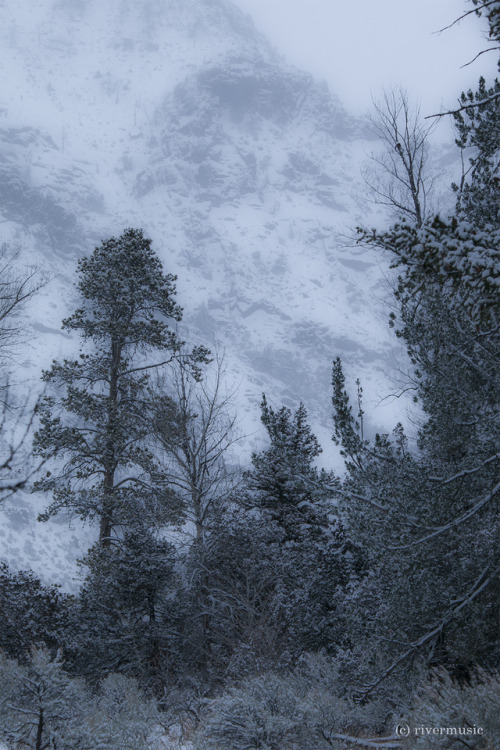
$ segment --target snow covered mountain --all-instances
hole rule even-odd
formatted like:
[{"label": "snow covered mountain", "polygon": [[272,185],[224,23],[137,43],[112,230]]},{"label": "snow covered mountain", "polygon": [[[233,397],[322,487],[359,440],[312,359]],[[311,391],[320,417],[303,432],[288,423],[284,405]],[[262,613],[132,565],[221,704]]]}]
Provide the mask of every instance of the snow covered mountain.
[{"label": "snow covered mountain", "polygon": [[[285,64],[245,14],[225,0],[41,0],[35,4],[1,0],[0,59],[3,83],[0,104],[0,242],[19,247],[24,257],[54,278],[39,295],[31,324],[36,336],[27,350],[34,379],[41,368],[77,343],[59,329],[61,320],[74,306],[75,259],[92,251],[101,239],[121,233],[127,226],[143,227],[169,272],[178,274],[178,301],[185,309],[182,336],[209,344],[216,338],[225,347],[231,381],[240,385],[237,400],[248,448],[258,441],[259,398],[265,390],[272,404],[296,406],[302,399],[326,448],[330,436],[330,361],[339,354],[345,361],[348,375],[364,380],[367,420],[378,427],[394,418],[376,405],[390,388],[383,372],[390,372],[400,349],[387,328],[383,299],[386,295],[385,261],[342,237],[366,219],[358,167],[369,147],[362,123],[349,115],[324,84]],[[0,525],[2,556],[27,566],[34,547],[49,544],[32,526],[35,513],[28,496],[10,514]],[[24,554],[19,541],[22,528],[34,536]]]}]

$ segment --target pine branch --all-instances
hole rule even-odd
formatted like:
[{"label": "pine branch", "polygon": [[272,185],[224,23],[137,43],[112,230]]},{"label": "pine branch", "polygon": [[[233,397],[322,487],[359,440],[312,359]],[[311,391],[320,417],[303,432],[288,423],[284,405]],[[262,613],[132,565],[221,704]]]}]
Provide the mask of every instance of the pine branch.
[{"label": "pine branch", "polygon": [[[500,459],[500,453],[496,453],[484,461],[478,466],[472,469],[467,469],[460,472],[448,478],[444,479],[441,477],[429,477],[429,481],[439,482],[444,486],[464,477],[478,472],[485,466],[495,461]],[[474,425],[476,422],[470,423],[460,423],[463,424],[470,424]]]},{"label": "pine branch", "polygon": [[421,648],[440,635],[448,624],[469,604],[480,594],[499,572],[498,570],[494,571],[489,577],[486,577],[490,569],[489,564],[481,573],[468,593],[460,601],[447,617],[443,618],[439,624],[425,634],[419,639],[413,642],[405,652],[399,657],[382,673],[378,679],[355,696],[356,702],[362,702],[388,677],[403,663],[409,658],[415,655]]},{"label": "pine branch", "polygon": [[447,524],[439,528],[430,534],[405,545],[393,547],[387,547],[387,549],[392,551],[409,549],[432,539],[470,519],[474,515],[494,497],[500,489],[500,481],[490,493],[474,505],[471,509],[461,516],[451,521]]}]

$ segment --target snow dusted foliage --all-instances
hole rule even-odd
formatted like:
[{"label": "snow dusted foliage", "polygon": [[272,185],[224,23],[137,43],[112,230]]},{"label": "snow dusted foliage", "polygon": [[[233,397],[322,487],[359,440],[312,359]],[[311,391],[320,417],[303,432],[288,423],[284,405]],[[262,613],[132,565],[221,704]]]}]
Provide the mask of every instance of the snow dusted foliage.
[{"label": "snow dusted foliage", "polygon": [[476,8],[476,13],[487,17],[490,28],[490,37],[493,39],[500,40],[500,4],[499,0],[472,0],[473,4]]},{"label": "snow dusted foliage", "polygon": [[0,655],[0,738],[5,741],[9,750],[43,750],[50,747],[70,748],[74,750],[144,750],[151,747],[150,740],[154,737],[157,718],[155,703],[144,699],[136,683],[121,675],[110,675],[104,679],[97,693],[91,693],[82,680],[70,677],[64,671],[61,657],[52,658],[46,649],[34,649],[28,662],[23,665]]},{"label": "snow dusted foliage", "polygon": [[319,522],[321,514],[325,515],[328,496],[331,492],[332,477],[326,472],[321,472],[314,466],[314,460],[322,451],[317,439],[309,427],[306,409],[302,403],[292,415],[292,411],[284,406],[276,412],[268,403],[264,394],[261,406],[261,420],[266,429],[270,443],[268,448],[252,455],[252,466],[246,476],[247,494],[246,503],[248,507],[255,507],[266,511],[270,517],[285,529],[286,534],[290,539],[297,538],[310,523]]},{"label": "snow dusted foliage", "polygon": [[[410,726],[410,734],[404,741],[404,746],[416,750],[447,748],[459,749],[467,746],[479,750],[497,750],[500,736],[500,680],[498,674],[488,674],[480,671],[465,682],[458,683],[443,668],[435,671],[420,688],[412,708],[399,722],[400,726]],[[444,733],[434,735],[425,731],[426,727],[444,728]]]},{"label": "snow dusted foliage", "polygon": [[72,680],[63,672],[60,658],[52,659],[46,650],[34,650],[28,664],[23,666],[14,661],[0,656],[0,732],[12,748],[25,747],[41,750],[54,742],[66,744],[70,744],[80,732],[82,720],[82,711],[86,696],[82,681]]},{"label": "snow dusted foliage", "polygon": [[476,324],[490,324],[494,327],[500,317],[500,229],[490,225],[482,229],[472,223],[455,219],[446,221],[437,217],[421,226],[405,222],[397,224],[385,233],[363,234],[364,240],[375,244],[394,255],[393,267],[403,270],[404,280],[399,293],[404,296],[403,301],[418,294],[425,286],[427,292],[436,291],[445,297],[448,305],[456,310],[465,309]]},{"label": "snow dusted foliage", "polygon": [[303,716],[297,696],[289,682],[272,673],[249,680],[241,689],[235,689],[213,701],[210,707],[211,711],[202,731],[203,742],[201,747],[207,750],[245,750],[245,748],[257,748],[261,749],[285,747],[292,737],[296,737],[303,722]]},{"label": "snow dusted foliage", "polygon": [[[366,642],[366,648],[382,657],[370,679],[364,679],[360,695],[364,697],[380,686],[391,689],[404,677],[404,665],[419,658],[445,664],[460,673],[475,663],[495,666],[498,619],[498,515],[494,504],[500,488],[498,481],[498,438],[497,397],[490,380],[469,364],[463,367],[459,357],[460,343],[441,304],[425,308],[441,324],[434,329],[434,340],[427,338],[418,362],[426,364],[418,390],[429,416],[420,433],[420,452],[412,456],[401,425],[390,435],[377,436],[375,442],[353,441],[353,418],[336,421],[349,457],[349,474],[341,488],[342,505],[353,533],[369,558],[370,573],[344,601],[350,636],[355,643]],[[492,351],[482,338],[483,362]]]},{"label": "snow dusted foliage", "polygon": [[189,645],[188,662],[195,663],[212,679],[234,679],[274,667],[292,664],[304,650],[334,649],[345,639],[345,626],[339,610],[345,594],[364,573],[361,556],[331,504],[334,485],[332,476],[314,467],[314,460],[320,451],[318,442],[309,426],[303,404],[294,412],[285,407],[275,411],[264,398],[261,406],[263,423],[267,429],[269,446],[253,456],[251,467],[220,520],[209,529],[201,544],[193,546],[188,562],[191,585],[184,593],[186,611],[184,637]]},{"label": "snow dusted foliage", "polygon": [[66,620],[65,611],[65,598],[55,586],[44,587],[39,579],[30,571],[12,572],[4,563],[0,562],[0,611],[1,615],[0,648],[5,654],[19,658],[27,653],[33,643],[43,643],[51,647],[56,647]]},{"label": "snow dusted foliage", "polygon": [[91,550],[83,562],[89,568],[78,601],[72,611],[72,616],[67,633],[67,647],[72,669],[94,680],[109,672],[116,671],[137,678],[145,689],[161,691],[172,659],[171,648],[171,632],[175,611],[170,595],[177,583],[173,571],[176,550],[163,539],[158,539],[150,532],[142,530],[130,533],[110,548],[97,545]]},{"label": "snow dusted foliage", "polygon": [[454,114],[455,126],[459,137],[456,142],[462,151],[462,161],[468,160],[468,169],[464,169],[460,183],[452,186],[457,195],[457,214],[481,228],[492,224],[497,227],[500,223],[500,207],[499,192],[500,170],[500,148],[499,144],[500,122],[500,81],[495,80],[493,87],[487,88],[484,78],[481,77],[477,91],[470,90],[466,93],[462,93],[460,101],[463,108]]},{"label": "snow dusted foliage", "polygon": [[[500,439],[498,358],[500,343],[500,267],[498,209],[500,194],[495,164],[498,147],[498,96],[493,93],[487,106],[479,105],[480,95],[463,98],[463,106],[474,110],[459,120],[460,146],[473,145],[476,149],[469,181],[463,182],[456,217],[427,219],[422,224],[402,221],[383,232],[360,230],[361,239],[385,251],[400,274],[395,294],[399,312],[390,314],[391,324],[406,345],[412,366],[403,379],[402,391],[411,391],[424,408],[418,432],[417,450],[411,451],[401,424],[390,434],[376,435],[374,442],[363,438],[361,421],[356,421],[346,392],[340,359],[333,364],[335,440],[341,442],[349,474],[339,490],[351,527],[370,558],[371,573],[344,604],[350,620],[349,630],[355,642],[365,641],[368,648],[383,655],[377,674],[364,682],[359,699],[402,682],[405,666],[417,658],[430,665],[442,664],[458,676],[470,675],[476,664],[493,669],[498,661],[498,582],[500,573],[498,512]],[[494,11],[496,2],[475,4]],[[479,92],[487,93],[482,80]]]},{"label": "snow dusted foliage", "polygon": [[313,750],[326,750],[330,748],[346,748],[346,742],[353,733],[366,737],[383,729],[384,713],[382,705],[376,702],[364,707],[355,704],[347,695],[347,674],[339,661],[319,655],[304,655],[295,669],[284,672],[268,672],[244,681],[240,687],[231,689],[220,697],[207,703],[208,714],[202,721],[197,747],[201,750]]}]

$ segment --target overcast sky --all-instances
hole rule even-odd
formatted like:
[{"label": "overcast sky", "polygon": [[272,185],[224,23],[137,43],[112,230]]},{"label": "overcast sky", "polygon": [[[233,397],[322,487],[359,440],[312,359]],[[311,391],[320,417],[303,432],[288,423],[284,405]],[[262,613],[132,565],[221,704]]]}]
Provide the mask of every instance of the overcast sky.
[{"label": "overcast sky", "polygon": [[443,33],[433,33],[450,24],[472,6],[467,0],[232,0],[242,9],[253,17],[257,26],[284,55],[288,61],[327,80],[349,110],[363,113],[369,106],[373,94],[376,98],[383,86],[401,85],[410,92],[411,99],[420,101],[423,114],[434,114],[441,106],[452,107],[462,90],[476,85],[481,73],[490,81],[496,74],[496,53],[481,56],[475,63],[465,68],[460,68],[486,46],[485,33],[487,26],[473,14]]}]

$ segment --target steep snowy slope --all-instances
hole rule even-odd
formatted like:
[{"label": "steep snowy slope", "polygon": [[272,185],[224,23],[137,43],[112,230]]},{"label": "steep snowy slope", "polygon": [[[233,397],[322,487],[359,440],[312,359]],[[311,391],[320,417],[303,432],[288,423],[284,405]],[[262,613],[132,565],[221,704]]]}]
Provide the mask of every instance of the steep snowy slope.
[{"label": "steep snowy slope", "polygon": [[[325,85],[286,65],[254,27],[250,19],[224,0],[42,0],[34,5],[5,0],[0,7],[0,63],[4,82],[0,107],[0,241],[20,247],[24,256],[54,278],[40,294],[32,324],[36,336],[27,352],[34,384],[40,368],[77,343],[59,330],[61,318],[74,306],[72,285],[76,258],[91,251],[100,239],[140,225],[151,238],[168,271],[178,273],[178,299],[185,311],[182,335],[210,343],[215,337],[226,349],[231,380],[240,384],[237,400],[244,433],[250,433],[245,452],[258,440],[258,404],[263,390],[275,404],[305,402],[324,444],[330,432],[329,382],[331,359],[339,354],[346,360],[348,373],[365,381],[367,419],[378,427],[393,418],[376,405],[390,387],[382,371],[389,372],[399,351],[386,325],[381,299],[386,295],[384,261],[341,237],[364,219],[358,165],[368,147],[362,125],[347,113]],[[33,499],[25,498],[23,512],[11,508],[0,524],[2,555],[26,566],[33,544],[45,549],[51,542],[34,525]],[[22,534],[33,535],[26,554],[20,548]],[[57,577],[58,561],[50,575]]]}]

